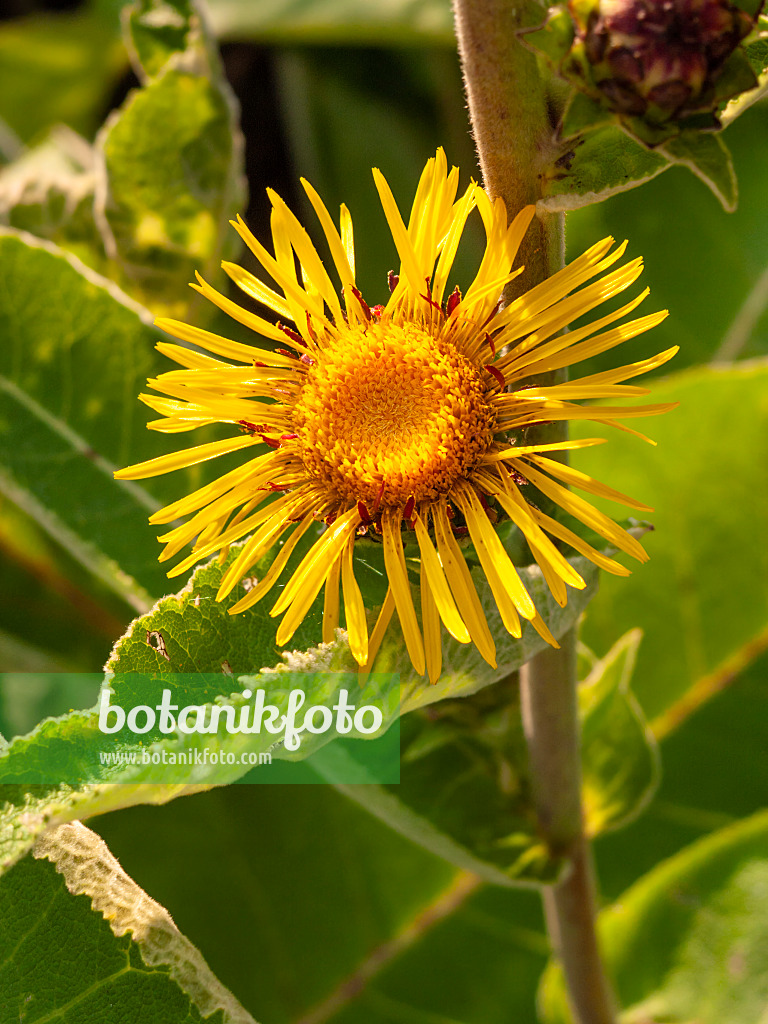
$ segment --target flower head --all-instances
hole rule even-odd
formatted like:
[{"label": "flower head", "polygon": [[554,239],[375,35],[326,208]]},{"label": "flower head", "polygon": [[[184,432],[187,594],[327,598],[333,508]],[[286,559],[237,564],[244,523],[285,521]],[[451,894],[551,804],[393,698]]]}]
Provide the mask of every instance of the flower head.
[{"label": "flower head", "polygon": [[[217,422],[232,423],[236,435],[121,470],[120,478],[147,478],[240,449],[254,449],[249,461],[152,516],[154,524],[191,517],[162,536],[166,560],[194,541],[192,551],[168,575],[176,575],[250,534],[222,578],[218,599],[230,594],[257,560],[284,540],[268,572],[229,609],[236,614],[252,606],[274,588],[299,540],[320,520],[327,525],[285,583],[270,613],[281,618],[276,642],[286,645],[324,586],[323,640],[330,641],[339,622],[341,589],[351,652],[362,667],[370,665],[395,609],[413,666],[435,681],[441,670],[441,623],[461,643],[473,642],[486,661],[495,665],[495,646],[463,553],[465,536],[472,543],[509,633],[521,636],[521,620],[528,620],[549,643],[556,644],[492,525],[501,517],[518,526],[558,603],[567,603],[567,588],[586,585],[555,543],[564,542],[608,571],[625,576],[629,571],[536,506],[548,498],[620,550],[642,561],[647,557],[639,542],[567,486],[646,509],[552,457],[555,452],[601,443],[601,439],[539,444],[525,441],[528,429],[545,422],[582,418],[617,427],[616,419],[663,412],[670,405],[581,407],[573,400],[644,394],[645,390],[619,383],[665,363],[677,349],[617,369],[550,386],[531,386],[531,378],[580,362],[647,330],[665,318],[663,312],[618,324],[648,293],[570,334],[559,333],[568,323],[630,286],[642,271],[639,259],[612,270],[625,251],[607,238],[549,279],[502,309],[501,291],[523,268],[511,269],[534,208],[523,209],[509,225],[503,201],[492,202],[474,182],[457,200],[458,176],[440,149],[425,167],[406,226],[384,177],[374,170],[376,186],[400,257],[399,274],[390,273],[387,303],[369,307],[356,285],[352,221],[343,205],[338,229],[312,185],[302,182],[322,227],[341,286],[335,286],[306,232],[279,196],[271,192],[274,256],[239,221],[233,226],[280,289],[280,294],[234,263],[223,267],[241,289],[277,315],[277,324],[236,305],[201,279],[194,287],[235,319],[284,348],[251,347],[179,322],[161,318],[157,325],[197,349],[162,343],[158,348],[183,367],[148,382],[161,396],[140,397],[163,417],[148,426],[170,434]],[[382,545],[389,590],[371,635],[354,568],[354,542],[363,533]],[[449,275],[468,216],[477,207],[488,237],[481,265],[465,295],[449,287]],[[417,547],[420,563],[420,616],[416,613],[403,540]]]}]

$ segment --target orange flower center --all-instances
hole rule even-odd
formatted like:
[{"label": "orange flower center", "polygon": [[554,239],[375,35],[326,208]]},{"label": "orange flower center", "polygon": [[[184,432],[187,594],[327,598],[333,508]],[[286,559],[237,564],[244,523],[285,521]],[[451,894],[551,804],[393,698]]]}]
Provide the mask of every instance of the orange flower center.
[{"label": "orange flower center", "polygon": [[495,415],[478,369],[450,344],[414,325],[383,322],[346,330],[325,344],[306,376],[292,416],[301,458],[309,474],[321,482],[341,500],[363,501],[371,508],[379,499],[381,506],[404,506],[412,495],[418,503],[448,493],[455,481],[468,473],[487,450],[493,438]]}]

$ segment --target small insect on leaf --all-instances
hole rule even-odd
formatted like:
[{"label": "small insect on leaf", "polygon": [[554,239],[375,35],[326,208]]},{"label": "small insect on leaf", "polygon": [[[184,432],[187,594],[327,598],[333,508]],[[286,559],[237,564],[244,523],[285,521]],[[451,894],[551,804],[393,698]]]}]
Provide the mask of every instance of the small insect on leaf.
[{"label": "small insect on leaf", "polygon": [[160,655],[170,662],[170,657],[167,651],[165,642],[161,633],[157,631],[151,631],[147,630],[146,635],[146,643]]}]

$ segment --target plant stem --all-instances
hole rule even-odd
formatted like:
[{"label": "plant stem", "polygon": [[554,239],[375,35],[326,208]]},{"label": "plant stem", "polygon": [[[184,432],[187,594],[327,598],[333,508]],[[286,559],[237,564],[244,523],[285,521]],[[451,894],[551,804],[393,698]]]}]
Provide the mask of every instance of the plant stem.
[{"label": "plant stem", "polygon": [[[569,871],[560,883],[545,889],[543,898],[547,926],[555,954],[563,966],[575,1024],[616,1024],[615,1004],[599,953],[595,924],[596,912],[595,887],[590,848],[583,829],[575,643],[573,631],[562,638],[560,650],[547,649],[535,657],[521,670],[521,704],[530,760],[533,795],[541,835],[552,853],[569,859]],[[457,33],[473,129],[486,190],[492,198],[502,197],[511,217],[524,205],[540,199],[540,174],[552,150],[553,131],[546,89],[535,56],[518,42],[517,30],[543,22],[546,8],[535,0],[454,0]],[[563,265],[563,219],[551,216],[534,219],[520,255],[527,269],[514,283],[520,292],[538,284]],[[558,424],[558,437],[565,437],[565,430]],[[553,440],[551,427],[546,440]]]},{"label": "plant stem", "polygon": [[546,649],[529,661],[521,671],[521,703],[524,728],[529,752],[533,793],[540,831],[553,854],[570,859],[569,872],[559,884],[545,889],[543,895],[546,923],[554,951],[563,968],[575,1024],[616,1024],[615,1001],[601,961],[595,925],[596,905],[594,876],[590,848],[583,830],[578,710],[576,693],[575,634],[571,631],[560,639],[561,650]]},{"label": "plant stem", "polygon": [[[554,128],[550,120],[547,97],[534,54],[519,43],[516,33],[520,28],[543,22],[547,6],[532,0],[454,0],[456,28],[473,133],[477,148],[485,188],[491,198],[502,197],[511,216],[524,206],[540,199],[539,174],[553,146]],[[543,280],[562,264],[562,218],[554,214],[534,220],[520,249],[519,260],[527,269],[513,284],[519,293]]]}]

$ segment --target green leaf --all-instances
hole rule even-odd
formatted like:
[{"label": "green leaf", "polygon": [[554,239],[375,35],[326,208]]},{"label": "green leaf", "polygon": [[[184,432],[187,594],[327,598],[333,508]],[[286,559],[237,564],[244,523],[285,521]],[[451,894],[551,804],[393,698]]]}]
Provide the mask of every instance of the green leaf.
[{"label": "green leaf", "polygon": [[98,171],[93,147],[84,139],[63,125],[58,125],[37,145],[29,149],[18,159],[0,171],[0,222],[56,243],[72,252],[93,268],[103,272],[106,260],[102,239],[95,221],[93,206]]},{"label": "green leaf", "polygon": [[542,54],[551,64],[557,66],[570,49],[574,38],[574,24],[569,12],[563,8],[552,7],[549,12],[547,19],[542,27],[532,30],[524,30],[519,33],[520,41],[538,53]]},{"label": "green leaf", "polygon": [[653,796],[659,782],[660,766],[656,742],[629,687],[642,634],[637,629],[625,635],[593,669],[579,688],[579,703],[582,727],[581,740],[583,783],[582,788],[586,831],[592,836],[627,825],[643,811]]},{"label": "green leaf", "polygon": [[[647,636],[639,652],[633,688],[647,715],[661,728],[663,718],[699,679],[717,670],[760,635],[768,622],[768,591],[762,583],[768,576],[768,549],[758,540],[768,532],[768,498],[763,469],[768,462],[768,409],[765,404],[768,364],[757,361],[731,368],[704,368],[674,376],[653,386],[653,401],[679,401],[681,407],[653,422],[652,433],[659,447],[644,446],[624,435],[612,438],[606,454],[598,446],[579,455],[578,468],[626,493],[639,495],[656,509],[652,516],[656,531],[646,540],[651,562],[635,570],[630,580],[605,579],[585,625],[584,639],[592,649],[605,649],[627,630],[639,626]],[[577,424],[575,435],[585,434]]]},{"label": "green leaf", "polygon": [[[138,618],[117,645],[106,669],[113,673],[114,704],[157,706],[161,688],[178,686],[178,706],[218,704],[246,705],[241,689],[266,689],[268,701],[285,711],[290,689],[304,689],[308,705],[335,705],[340,689],[356,690],[355,678],[343,675],[355,668],[343,633],[334,643],[286,655],[277,670],[276,621],[268,615],[266,602],[239,616],[230,616],[227,609],[242,596],[241,585],[221,603],[214,600],[221,576],[237,553],[235,545],[223,565],[213,562],[199,569],[182,593],[162,599],[148,615]],[[164,737],[157,733],[121,742],[119,750],[139,755],[148,744],[153,752],[187,752],[205,748],[234,755],[236,763],[223,766],[208,762],[193,768],[177,763],[160,775],[155,765],[103,765],[100,756],[106,741],[98,726],[96,708],[45,721],[29,735],[13,740],[0,760],[2,779],[8,786],[33,779],[47,783],[47,789],[26,797],[21,786],[9,800],[0,830],[0,846],[10,863],[37,834],[29,822],[60,821],[146,800],[158,803],[196,788],[235,781],[249,771],[240,754],[270,752],[274,757],[303,758],[334,736],[328,732],[303,744],[296,754],[274,745],[276,737],[265,734],[192,735]],[[371,704],[381,709],[385,729],[398,715],[448,697],[471,694],[510,673],[545,644],[529,626],[521,642],[507,635],[501,624],[489,587],[474,569],[475,582],[492,631],[500,638],[497,647],[499,668],[481,667],[478,653],[447,638],[444,649],[444,675],[434,687],[414,675],[397,626],[390,629],[366,686],[356,693],[354,705]],[[597,570],[581,558],[574,563],[590,585],[575,593],[564,610],[554,603],[537,569],[521,569],[521,575],[556,637],[572,627],[591,595]],[[305,648],[319,637],[322,602],[319,598],[293,640]],[[252,571],[261,576],[272,560],[267,556]],[[296,550],[285,571],[290,572],[304,552]],[[36,811],[26,805],[32,798]]]},{"label": "green leaf", "polygon": [[[616,983],[626,1024],[637,1024],[641,1021],[696,1021],[702,1024],[740,1024],[762,1020],[766,1006],[765,951],[768,935],[764,914],[760,913],[768,883],[768,814],[764,811],[692,845],[639,880],[600,916],[600,934],[608,968]],[[546,1024],[565,1024],[570,1021],[559,971],[551,965],[543,977],[539,1003]]]},{"label": "green leaf", "polygon": [[225,245],[233,244],[228,219],[243,209],[246,195],[242,175],[242,140],[237,123],[236,104],[219,66],[218,57],[203,32],[199,15],[190,3],[147,0],[136,7],[127,20],[145,87],[130,94],[121,110],[112,115],[99,136],[98,145],[106,171],[105,191],[100,200],[107,252],[121,286],[157,313],[184,316],[188,310],[191,293],[186,286],[197,270],[206,275],[218,266]]},{"label": "green leaf", "polygon": [[731,212],[736,208],[738,194],[736,177],[730,153],[720,135],[687,132],[667,142],[656,151],[667,155],[672,162],[680,164],[688,168],[711,189],[726,211]]},{"label": "green leaf", "polygon": [[0,461],[0,489],[138,611],[146,607],[151,593],[162,592],[163,578],[146,543],[146,517],[157,505],[142,486],[114,482],[111,472],[132,458],[162,454],[168,443],[144,430],[144,416],[135,395],[160,362],[152,349],[158,334],[147,324],[148,314],[111,284],[56,247],[10,230],[0,233],[5,288],[0,303],[0,333],[9,340],[0,353],[0,429],[3,439]]},{"label": "green leaf", "polygon": [[[629,239],[627,258],[643,257],[645,267],[642,282],[652,290],[644,310],[670,308],[671,316],[644,338],[631,343],[633,359],[679,344],[680,350],[671,366],[676,370],[716,358],[742,358],[768,354],[768,314],[765,269],[768,264],[768,233],[759,229],[768,217],[768,191],[765,187],[764,167],[768,164],[768,108],[757,104],[750,113],[728,129],[726,137],[739,177],[739,207],[732,215],[725,212],[700,184],[691,182],[689,171],[677,166],[638,189],[614,196],[611,202],[596,204],[573,212],[568,218],[567,244],[571,260],[598,239],[610,235],[620,240]],[[579,374],[600,372],[617,365],[614,351],[579,365]],[[656,427],[649,421],[651,434]]]},{"label": "green leaf", "polygon": [[670,167],[669,160],[657,150],[649,149],[617,127],[609,126],[591,132],[582,138],[569,140],[562,144],[557,156],[543,172],[541,208],[548,212],[567,211],[595,203],[643,184]]},{"label": "green leaf", "polygon": [[768,19],[763,14],[759,19],[759,30],[747,39],[741,46],[753,73],[757,78],[757,83],[755,88],[736,96],[727,103],[720,118],[722,125],[727,126],[759,100],[764,97],[768,88]]},{"label": "green leaf", "polygon": [[36,860],[26,859],[0,881],[0,990],[3,994],[4,1020],[52,1018],[70,1024],[88,1019],[111,1023],[139,1020],[148,1024],[196,1024],[212,1017],[221,1024],[255,1024],[254,1020],[213,974],[194,945],[178,930],[167,911],[144,893],[120,866],[99,837],[77,822],[50,832],[35,848]]},{"label": "green leaf", "polygon": [[[408,717],[401,725],[402,762],[399,785],[383,787],[339,787],[368,810],[422,846],[497,885],[544,884],[555,880],[563,864],[551,856],[538,837],[516,681],[514,677],[462,700],[447,700]],[[584,792],[587,828],[592,835],[623,827],[645,808],[658,782],[658,758],[655,742],[628,687],[640,635],[636,632],[625,636],[603,660],[596,663],[580,690]]]},{"label": "green leaf", "polygon": [[139,807],[102,817],[94,824],[128,872],[169,909],[182,931],[205,942],[204,953],[213,971],[258,1019],[275,1024],[317,1019],[334,1024],[389,1024],[393,1021],[460,1021],[464,1024],[501,1024],[534,1021],[533,993],[547,953],[538,893],[486,886],[393,832],[328,786],[232,786],[174,802],[161,810]]},{"label": "green leaf", "polygon": [[562,119],[560,130],[560,134],[563,138],[568,139],[597,128],[605,126],[613,121],[613,117],[607,109],[595,100],[575,88],[571,94],[566,106]]},{"label": "green leaf", "polygon": [[764,723],[768,714],[768,657],[765,634],[761,645],[753,644],[753,652],[742,652],[741,660],[702,681],[705,685],[691,688],[684,717],[680,715],[674,729],[661,736],[661,752],[664,769],[660,788],[643,817],[621,831],[601,836],[594,845],[601,888],[607,898],[614,899],[640,876],[700,837],[763,808],[768,784],[768,761],[765,757]]},{"label": "green leaf", "polygon": [[450,5],[446,0],[382,0],[379,4],[362,5],[356,0],[261,0],[256,4],[243,0],[219,0],[211,6],[211,20],[217,36],[226,38],[249,39],[276,44],[344,44],[378,46],[415,42],[440,43],[450,45],[454,43],[453,22]]}]

